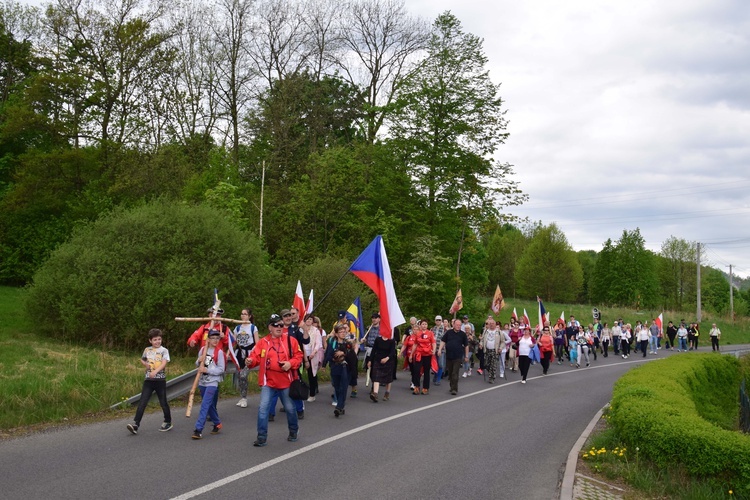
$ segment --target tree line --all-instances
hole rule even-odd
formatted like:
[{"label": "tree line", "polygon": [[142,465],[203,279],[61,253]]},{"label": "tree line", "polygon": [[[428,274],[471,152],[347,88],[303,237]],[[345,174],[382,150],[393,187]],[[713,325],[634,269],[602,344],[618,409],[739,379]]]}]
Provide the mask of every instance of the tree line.
[{"label": "tree line", "polygon": [[[53,251],[82,227],[116,210],[133,209],[153,202],[212,206],[239,229],[259,236],[269,263],[284,276],[296,276],[321,258],[351,260],[379,233],[385,238],[395,281],[407,309],[422,311],[450,302],[458,285],[469,299],[491,292],[497,282],[512,296],[628,305],[685,307],[696,294],[688,272],[694,257],[664,248],[660,256],[644,251],[639,231],[625,231],[620,242],[608,242],[602,252],[574,253],[559,228],[518,221],[509,210],[527,199],[513,178],[513,166],[497,160],[508,137],[506,111],[497,84],[488,73],[482,38],[464,31],[458,18],[448,11],[429,21],[409,13],[404,0],[198,0],[177,2],[134,0],[57,0],[38,8],[7,0],[0,8],[0,225],[0,283],[28,284]],[[716,285],[716,299],[704,290],[704,300],[718,305],[723,298]]]}]

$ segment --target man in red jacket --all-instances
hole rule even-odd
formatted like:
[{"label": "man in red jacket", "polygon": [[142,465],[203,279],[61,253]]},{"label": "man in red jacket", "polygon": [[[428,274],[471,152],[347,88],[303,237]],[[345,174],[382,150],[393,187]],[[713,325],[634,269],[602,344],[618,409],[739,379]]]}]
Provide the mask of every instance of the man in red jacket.
[{"label": "man in red jacket", "polygon": [[259,366],[258,380],[261,392],[257,423],[257,438],[253,445],[259,447],[267,445],[268,425],[268,419],[272,401],[276,397],[280,398],[285,409],[287,418],[289,432],[288,441],[297,441],[298,433],[298,418],[294,402],[289,395],[289,387],[303,361],[303,353],[296,339],[283,333],[283,319],[277,314],[272,314],[267,323],[270,334],[259,340],[246,361],[246,366],[252,368]]}]

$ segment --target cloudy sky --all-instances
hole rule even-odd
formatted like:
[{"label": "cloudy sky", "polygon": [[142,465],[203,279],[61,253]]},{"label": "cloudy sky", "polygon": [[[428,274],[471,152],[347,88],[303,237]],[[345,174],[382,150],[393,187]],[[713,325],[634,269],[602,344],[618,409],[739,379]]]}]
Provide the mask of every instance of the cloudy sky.
[{"label": "cloudy sky", "polygon": [[648,248],[658,252],[663,241],[671,235],[705,244],[708,264],[727,271],[730,263],[738,276],[750,276],[750,126],[750,7],[745,0],[618,1],[604,0],[528,0],[523,2],[504,0],[406,0],[409,11],[431,19],[448,9],[461,20],[464,30],[484,38],[491,77],[502,84],[501,91],[508,113],[510,138],[496,156],[514,165],[517,179],[531,200],[511,212],[547,224],[557,222],[574,248],[600,250],[607,239],[618,240],[624,229],[640,228]]}]

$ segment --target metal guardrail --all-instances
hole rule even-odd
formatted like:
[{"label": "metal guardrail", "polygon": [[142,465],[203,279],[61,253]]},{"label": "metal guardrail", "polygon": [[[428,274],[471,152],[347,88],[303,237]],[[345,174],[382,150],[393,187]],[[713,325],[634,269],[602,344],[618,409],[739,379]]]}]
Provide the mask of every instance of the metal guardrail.
[{"label": "metal guardrail", "polygon": [[[172,400],[189,393],[197,372],[197,368],[167,381],[167,399]],[[130,405],[137,405],[140,401],[141,394],[140,393],[123,401],[110,406],[110,410],[118,407]],[[236,368],[234,364],[229,364],[224,374],[233,374],[237,372]],[[158,401],[155,394],[151,396],[151,401]]]},{"label": "metal guardrail", "polygon": [[746,433],[750,432],[750,398],[748,395],[746,388],[746,379],[743,378],[740,388],[739,394],[740,396],[740,429]]}]

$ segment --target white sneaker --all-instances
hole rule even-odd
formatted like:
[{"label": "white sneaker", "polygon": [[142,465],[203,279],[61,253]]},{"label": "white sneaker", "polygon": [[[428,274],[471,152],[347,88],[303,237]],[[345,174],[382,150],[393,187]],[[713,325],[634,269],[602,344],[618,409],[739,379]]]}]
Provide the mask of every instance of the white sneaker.
[{"label": "white sneaker", "polygon": [[236,403],[236,406],[240,407],[244,398],[242,398]]},{"label": "white sneaker", "polygon": [[468,371],[468,376],[471,376],[472,375],[472,371],[471,367]]},{"label": "white sneaker", "polygon": [[307,400],[309,402],[313,402],[315,401],[315,397],[314,396],[310,396]]},{"label": "white sneaker", "polygon": [[467,372],[463,372],[462,377],[462,378],[466,378],[467,376]]},{"label": "white sneaker", "polygon": [[521,382],[522,384],[526,384],[526,380],[522,380]]},{"label": "white sneaker", "polygon": [[501,378],[505,378],[505,373],[503,372],[501,372],[499,376]]},{"label": "white sneaker", "polygon": [[247,406],[247,402],[246,398],[243,398],[239,401],[238,406],[242,408],[246,408]]}]

